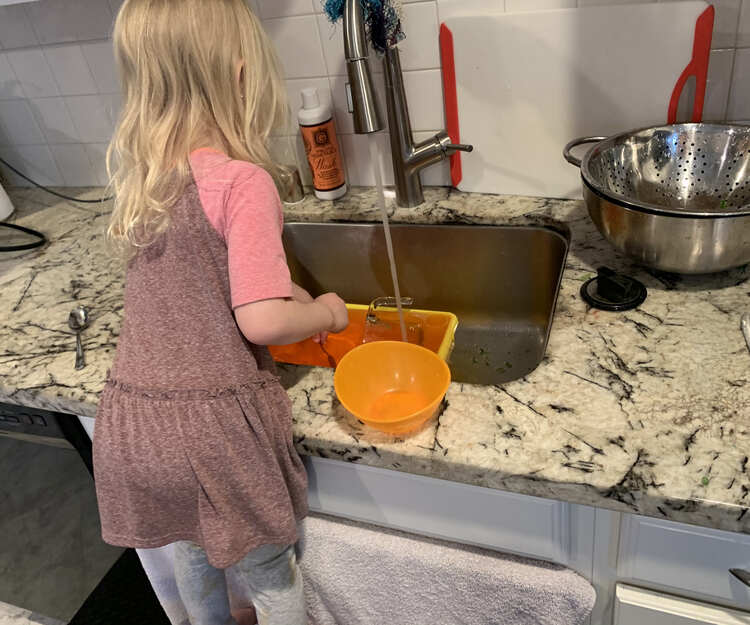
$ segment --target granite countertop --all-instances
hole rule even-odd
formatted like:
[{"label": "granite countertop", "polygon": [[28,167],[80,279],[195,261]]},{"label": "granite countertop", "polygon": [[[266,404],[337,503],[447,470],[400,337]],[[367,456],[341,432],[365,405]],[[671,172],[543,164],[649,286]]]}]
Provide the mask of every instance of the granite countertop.
[{"label": "granite countertop", "polygon": [[[334,397],[331,370],[284,367],[281,374],[294,402],[295,438],[299,452],[489,487],[750,534],[750,357],[739,329],[739,317],[750,305],[750,272],[746,268],[703,279],[644,272],[617,255],[593,228],[581,201],[471,195],[445,189],[430,189],[425,204],[417,209],[390,209],[395,222],[521,224],[551,219],[568,224],[573,238],[547,353],[541,366],[527,377],[495,388],[453,383],[447,395],[447,407],[438,420],[410,438],[396,439],[368,428],[344,412]],[[11,196],[19,209],[11,221],[45,230],[52,242],[41,251],[0,255],[0,401],[93,416],[106,371],[113,355],[122,314],[122,264],[108,253],[102,240],[109,206],[65,203],[33,190],[15,190]],[[622,314],[591,311],[577,294],[583,281],[602,264],[631,273],[649,286],[649,297],[639,309]],[[374,191],[359,188],[334,205],[310,198],[287,210],[287,221],[377,220]],[[93,309],[92,327],[83,335],[89,365],[81,372],[74,371],[74,338],[66,324],[68,311],[79,303]],[[79,197],[97,197],[100,191],[92,190]]]}]

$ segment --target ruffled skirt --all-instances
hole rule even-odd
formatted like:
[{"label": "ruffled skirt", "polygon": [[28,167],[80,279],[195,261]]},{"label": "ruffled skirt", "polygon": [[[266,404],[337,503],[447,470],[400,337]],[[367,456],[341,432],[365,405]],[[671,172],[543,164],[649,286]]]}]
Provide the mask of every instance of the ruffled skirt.
[{"label": "ruffled skirt", "polygon": [[237,388],[214,391],[152,391],[109,380],[100,400],[94,439],[94,463],[97,493],[104,541],[114,545],[138,548],[153,548],[182,540],[191,540],[204,548],[213,567],[226,568],[243,558],[249,551],[264,544],[290,545],[297,540],[297,522],[307,514],[307,480],[303,465],[292,443],[291,402],[276,377],[262,372],[254,383]]}]

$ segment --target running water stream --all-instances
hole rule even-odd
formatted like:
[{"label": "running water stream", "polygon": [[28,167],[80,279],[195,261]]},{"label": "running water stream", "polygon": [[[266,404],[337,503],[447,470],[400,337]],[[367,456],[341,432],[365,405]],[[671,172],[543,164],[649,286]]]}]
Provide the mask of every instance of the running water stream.
[{"label": "running water stream", "polygon": [[397,308],[402,341],[407,342],[407,334],[402,304],[397,270],[385,200],[383,181],[382,163],[380,157],[377,141],[377,134],[373,133],[369,135],[370,145],[370,155],[373,166],[377,191],[377,197],[383,225],[390,268]]}]

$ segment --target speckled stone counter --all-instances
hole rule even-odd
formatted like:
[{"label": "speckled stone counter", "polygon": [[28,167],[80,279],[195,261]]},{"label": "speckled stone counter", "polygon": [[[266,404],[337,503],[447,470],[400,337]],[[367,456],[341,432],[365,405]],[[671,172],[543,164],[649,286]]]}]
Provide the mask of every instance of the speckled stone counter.
[{"label": "speckled stone counter", "polygon": [[[441,418],[407,439],[396,439],[367,428],[347,414],[335,400],[331,370],[285,367],[280,371],[295,405],[295,437],[299,452],[511,491],[740,532],[750,533],[750,357],[739,329],[740,315],[750,307],[750,274],[745,268],[713,277],[687,278],[645,272],[617,255],[593,228],[581,202],[466,194],[435,188],[427,193],[427,203],[416,209],[390,209],[395,222],[511,224],[539,223],[550,219],[567,224],[573,238],[547,353],[541,366],[528,377],[497,387],[452,384]],[[103,241],[108,206],[64,203],[32,190],[15,191],[16,222],[45,230],[52,242],[42,251],[0,256],[0,400],[92,416],[113,353],[122,313],[122,265],[106,251]],[[627,271],[649,286],[649,297],[638,310],[619,314],[590,311],[578,294],[582,282],[601,264]],[[287,209],[287,221],[377,220],[374,192],[360,188],[335,205],[310,199]],[[80,302],[93,309],[92,327],[83,335],[89,365],[82,372],[74,372],[74,338],[66,324],[68,311]],[[96,189],[80,197],[97,197]]]}]

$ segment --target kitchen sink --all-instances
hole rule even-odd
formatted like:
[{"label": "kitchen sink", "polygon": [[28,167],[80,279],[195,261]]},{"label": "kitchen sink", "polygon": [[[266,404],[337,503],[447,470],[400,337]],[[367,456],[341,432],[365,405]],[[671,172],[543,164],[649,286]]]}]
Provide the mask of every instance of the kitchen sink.
[{"label": "kitchen sink", "polygon": [[[416,308],[453,312],[460,319],[454,349],[449,362],[454,381],[481,384],[497,384],[523,377],[535,369],[544,356],[569,244],[569,235],[550,227],[439,225],[391,225],[402,295],[412,297]],[[372,224],[312,223],[289,223],[284,228],[284,244],[293,280],[316,295],[333,290],[349,303],[367,304],[376,297],[393,294],[382,225]]]}]

